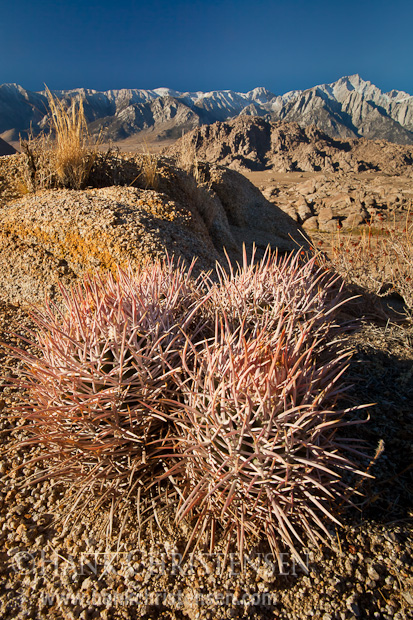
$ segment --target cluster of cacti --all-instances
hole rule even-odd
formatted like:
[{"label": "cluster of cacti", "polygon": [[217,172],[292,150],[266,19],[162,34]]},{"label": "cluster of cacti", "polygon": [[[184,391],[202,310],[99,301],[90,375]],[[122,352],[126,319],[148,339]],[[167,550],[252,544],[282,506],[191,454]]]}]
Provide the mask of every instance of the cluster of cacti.
[{"label": "cluster of cacti", "polygon": [[91,276],[70,292],[63,290],[63,310],[49,305],[37,315],[39,358],[22,352],[29,398],[21,406],[22,415],[30,420],[38,441],[47,448],[46,474],[59,479],[72,479],[86,493],[94,493],[99,487],[105,496],[130,497],[136,484],[145,490],[159,480],[176,487],[180,498],[176,519],[193,518],[193,531],[188,546],[206,536],[213,547],[217,526],[230,542],[234,536],[241,554],[249,540],[265,536],[276,553],[284,542],[297,557],[296,547],[307,539],[324,538],[328,533],[325,522],[337,520],[330,506],[349,491],[340,474],[356,472],[356,467],[344,454],[353,444],[335,439],[337,428],[350,422],[344,411],[333,408],[344,389],[341,380],[349,353],[328,346],[334,311],[342,303],[335,279],[316,266],[315,259],[301,263],[299,255],[279,259],[269,252],[258,265],[246,261],[237,271],[218,269],[218,280],[192,279],[190,272],[169,260],[148,265],[136,273],[120,271],[117,276]]}]

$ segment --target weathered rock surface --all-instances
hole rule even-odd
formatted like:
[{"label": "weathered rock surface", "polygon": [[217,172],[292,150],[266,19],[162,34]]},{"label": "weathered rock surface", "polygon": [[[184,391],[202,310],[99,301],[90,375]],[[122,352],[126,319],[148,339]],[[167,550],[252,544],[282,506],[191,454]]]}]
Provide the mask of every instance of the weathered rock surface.
[{"label": "weathered rock surface", "polygon": [[20,196],[27,191],[25,183],[25,175],[24,158],[19,154],[15,154],[2,157],[0,160],[0,207],[5,202],[9,200]]},{"label": "weathered rock surface", "polygon": [[[165,151],[177,158],[181,157],[184,149],[192,151],[194,159],[221,164],[240,170],[251,177],[263,170],[268,177],[265,183],[257,184],[265,197],[284,211],[307,231],[334,232],[338,226],[353,229],[374,219],[378,212],[388,214],[394,210],[405,211],[413,204],[413,191],[411,185],[413,174],[413,147],[397,145],[383,141],[373,141],[364,139],[343,141],[333,140],[314,127],[302,129],[295,123],[270,122],[260,118],[239,117],[231,121],[201,127],[183,137]],[[280,183],[279,179],[283,174],[291,180],[286,183]]]},{"label": "weathered rock surface", "polygon": [[27,197],[1,210],[1,227],[0,286],[2,293],[13,301],[28,300],[43,297],[45,290],[52,293],[61,277],[66,280],[91,269],[112,269],[129,261],[133,264],[144,261],[145,257],[161,255],[165,248],[188,259],[198,255],[200,267],[209,267],[218,255],[201,220],[166,197],[150,190],[115,187],[84,191],[58,190],[44,192],[39,195]]},{"label": "weathered rock surface", "polygon": [[[0,209],[0,298],[11,302],[38,301],[47,293],[54,295],[60,281],[68,283],[90,269],[115,269],[116,265],[137,264],[150,257],[162,256],[167,251],[189,263],[197,256],[197,270],[211,270],[218,259],[225,262],[224,247],[233,260],[240,260],[243,242],[250,250],[253,243],[258,247],[258,255],[264,251],[268,244],[283,251],[295,249],[304,242],[299,226],[281,210],[266,200],[258,189],[239,173],[213,165],[204,166],[205,183],[198,185],[192,176],[164,161],[159,163],[156,191],[140,187],[116,186],[87,189],[83,191],[65,190],[46,190],[8,201],[3,193],[3,203]],[[139,156],[105,162],[107,176],[111,165],[116,165],[119,184],[129,185],[139,174]],[[5,163],[10,172],[11,162],[18,166],[23,156],[15,156]]]},{"label": "weathered rock surface", "polygon": [[313,126],[302,128],[296,123],[272,122],[256,117],[240,116],[233,120],[200,127],[195,129],[166,150],[167,153],[179,155],[183,148],[190,144],[199,160],[225,165],[238,170],[260,170],[271,169],[277,172],[314,172],[318,171],[331,172],[356,173],[364,171],[374,171],[395,175],[412,171],[413,157],[413,147],[397,145],[381,140],[351,139],[344,141],[333,139]]},{"label": "weathered rock surface", "polygon": [[332,173],[314,173],[311,178],[303,180],[296,174],[284,175],[284,179],[277,179],[277,174],[265,185],[260,185],[261,190],[268,199],[287,213],[310,234],[315,231],[326,232],[334,232],[339,227],[354,229],[367,223],[372,223],[376,226],[381,226],[381,221],[396,219],[401,222],[406,218],[413,205],[413,190],[410,176],[399,175],[394,177],[378,173],[349,174],[342,176]]}]

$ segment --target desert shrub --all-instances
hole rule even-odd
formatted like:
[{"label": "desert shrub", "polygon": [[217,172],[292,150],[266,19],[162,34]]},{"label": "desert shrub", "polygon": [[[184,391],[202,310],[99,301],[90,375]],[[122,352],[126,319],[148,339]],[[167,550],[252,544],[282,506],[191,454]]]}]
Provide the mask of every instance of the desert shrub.
[{"label": "desert shrub", "polygon": [[52,162],[52,140],[51,136],[43,133],[35,137],[31,134],[27,140],[21,140],[20,144],[21,150],[24,156],[24,167],[22,173],[22,182],[29,192],[34,192],[40,189],[47,189],[59,186],[59,181]]},{"label": "desert shrub", "polygon": [[21,148],[26,157],[26,183],[31,190],[44,189],[55,187],[62,187],[74,189],[82,189],[87,183],[92,168],[97,156],[97,146],[99,139],[93,141],[88,131],[82,99],[73,99],[70,106],[66,107],[64,102],[53,96],[50,90],[46,87],[51,117],[51,134],[43,133],[36,137],[31,137],[27,140],[21,142]]},{"label": "desert shrub", "polygon": [[71,510],[112,496],[117,509],[138,492],[149,500],[156,484],[172,487],[180,500],[176,515],[178,522],[189,516],[194,519],[188,546],[199,543],[205,533],[212,549],[217,527],[228,544],[236,539],[241,556],[251,541],[266,537],[275,553],[286,544],[299,561],[298,545],[330,536],[325,520],[337,523],[333,503],[344,502],[351,491],[351,476],[358,471],[346,453],[358,453],[357,444],[337,437],[337,430],[353,422],[351,411],[337,408],[337,399],[344,393],[342,378],[350,353],[328,342],[334,330],[333,315],[341,303],[335,280],[312,261],[301,264],[299,257],[289,256],[282,260],[269,252],[258,266],[247,262],[236,270],[218,270],[218,283],[203,276],[194,281],[189,271],[169,260],[142,267],[137,273],[119,271],[118,276],[90,276],[71,291],[62,289],[63,307],[49,304],[35,314],[38,356],[21,350],[18,354],[25,364],[22,387],[27,391],[17,413],[30,422],[28,443],[42,446],[42,456],[35,458],[44,464],[33,480],[49,477],[68,482],[78,491]]}]

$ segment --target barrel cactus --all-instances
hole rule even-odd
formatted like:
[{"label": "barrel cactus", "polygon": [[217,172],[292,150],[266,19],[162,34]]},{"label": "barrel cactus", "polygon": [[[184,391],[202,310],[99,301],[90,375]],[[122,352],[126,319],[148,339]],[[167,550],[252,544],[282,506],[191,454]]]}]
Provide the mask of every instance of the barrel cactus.
[{"label": "barrel cactus", "polygon": [[351,474],[360,473],[348,455],[358,450],[352,440],[338,439],[337,430],[352,422],[352,411],[336,408],[337,401],[346,389],[342,380],[350,353],[336,344],[329,347],[329,338],[336,328],[332,319],[342,300],[336,279],[317,267],[315,259],[301,263],[299,257],[289,256],[280,261],[269,253],[259,265],[245,263],[236,271],[220,272],[220,280],[210,294],[211,311],[216,311],[215,336],[195,346],[189,338],[182,353],[185,381],[177,376],[184,404],[176,423],[180,440],[179,455],[170,471],[180,482],[181,501],[177,514],[178,522],[187,516],[194,519],[191,543],[206,533],[212,549],[217,526],[221,527],[221,536],[237,542],[241,557],[248,541],[266,538],[277,557],[284,544],[300,562],[300,548],[308,541],[327,540],[329,536],[328,524],[338,523],[333,504],[343,502],[351,489]]},{"label": "barrel cactus", "polygon": [[16,353],[24,363],[23,376],[18,380],[26,396],[18,408],[18,414],[30,422],[27,428],[29,436],[23,444],[41,446],[41,456],[36,458],[41,469],[34,476],[34,481],[46,477],[69,483],[72,489],[77,490],[80,503],[87,505],[95,495],[120,498],[130,497],[133,488],[152,483],[168,433],[170,411],[176,395],[171,376],[180,363],[179,351],[184,342],[183,333],[196,333],[198,328],[196,314],[202,300],[199,288],[202,280],[191,279],[191,271],[169,259],[147,264],[133,273],[131,269],[119,269],[117,274],[88,275],[71,289],[61,288],[61,302],[57,305],[50,302],[35,311],[33,319],[37,328],[34,344],[36,354],[21,350]]}]

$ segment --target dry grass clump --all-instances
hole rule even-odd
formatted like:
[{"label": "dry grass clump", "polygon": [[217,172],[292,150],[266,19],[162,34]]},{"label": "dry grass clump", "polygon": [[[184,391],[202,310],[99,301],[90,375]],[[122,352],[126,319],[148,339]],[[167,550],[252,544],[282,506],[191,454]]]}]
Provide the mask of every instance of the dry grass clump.
[{"label": "dry grass clump", "polygon": [[400,223],[384,221],[383,216],[379,215],[377,222],[370,222],[367,228],[357,235],[344,233],[340,229],[332,236],[329,244],[326,249],[333,269],[349,283],[375,294],[384,297],[391,293],[397,293],[403,298],[407,312],[413,317],[413,215],[409,209],[406,215],[404,222]]},{"label": "dry grass clump", "polygon": [[30,192],[34,192],[38,190],[59,187],[59,181],[51,159],[53,147],[52,144],[52,137],[48,134],[41,134],[37,136],[30,135],[27,140],[21,140],[20,145],[21,151],[25,156],[25,165],[23,170],[21,190],[22,195]]},{"label": "dry grass clump", "polygon": [[158,157],[154,154],[150,152],[147,144],[145,144],[140,163],[141,167],[141,172],[140,176],[143,180],[146,189],[148,188],[153,189],[157,189],[159,183],[158,164]]},{"label": "dry grass clump", "polygon": [[188,173],[192,175],[197,185],[204,183],[205,179],[200,167],[197,154],[196,142],[192,136],[188,134],[184,134],[181,139],[180,144],[180,150],[177,159],[177,165]]},{"label": "dry grass clump", "polygon": [[355,441],[336,438],[337,430],[355,422],[351,410],[337,409],[336,403],[345,390],[342,381],[349,355],[343,348],[328,345],[334,329],[333,315],[342,302],[334,279],[313,261],[302,264],[296,255],[281,260],[269,252],[259,264],[248,263],[227,273],[220,269],[217,283],[203,276],[194,282],[189,271],[169,260],[111,276],[90,276],[71,291],[62,290],[63,309],[49,304],[34,314],[38,332],[34,343],[40,355],[15,351],[26,366],[21,386],[27,390],[17,414],[30,422],[28,444],[41,445],[43,470],[33,478],[49,477],[67,482],[78,491],[71,512],[113,498],[112,514],[121,512],[134,496],[150,511],[155,485],[165,485],[180,499],[176,515],[178,521],[188,517],[192,531],[187,547],[206,537],[212,550],[218,530],[228,545],[235,541],[242,559],[244,549],[264,536],[276,554],[285,544],[299,561],[299,548],[308,540],[328,540],[327,521],[338,523],[333,504],[345,501],[352,491],[351,476],[360,473],[347,454],[361,456]]},{"label": "dry grass clump", "polygon": [[21,148],[27,159],[26,163],[27,167],[26,180],[28,187],[33,191],[55,187],[61,187],[75,189],[81,189],[85,187],[97,155],[97,145],[100,139],[93,141],[88,131],[82,99],[73,99],[70,106],[66,107],[62,101],[52,95],[51,91],[46,87],[51,116],[51,134],[47,135],[43,134],[37,137],[31,137],[26,141],[21,141]]}]

